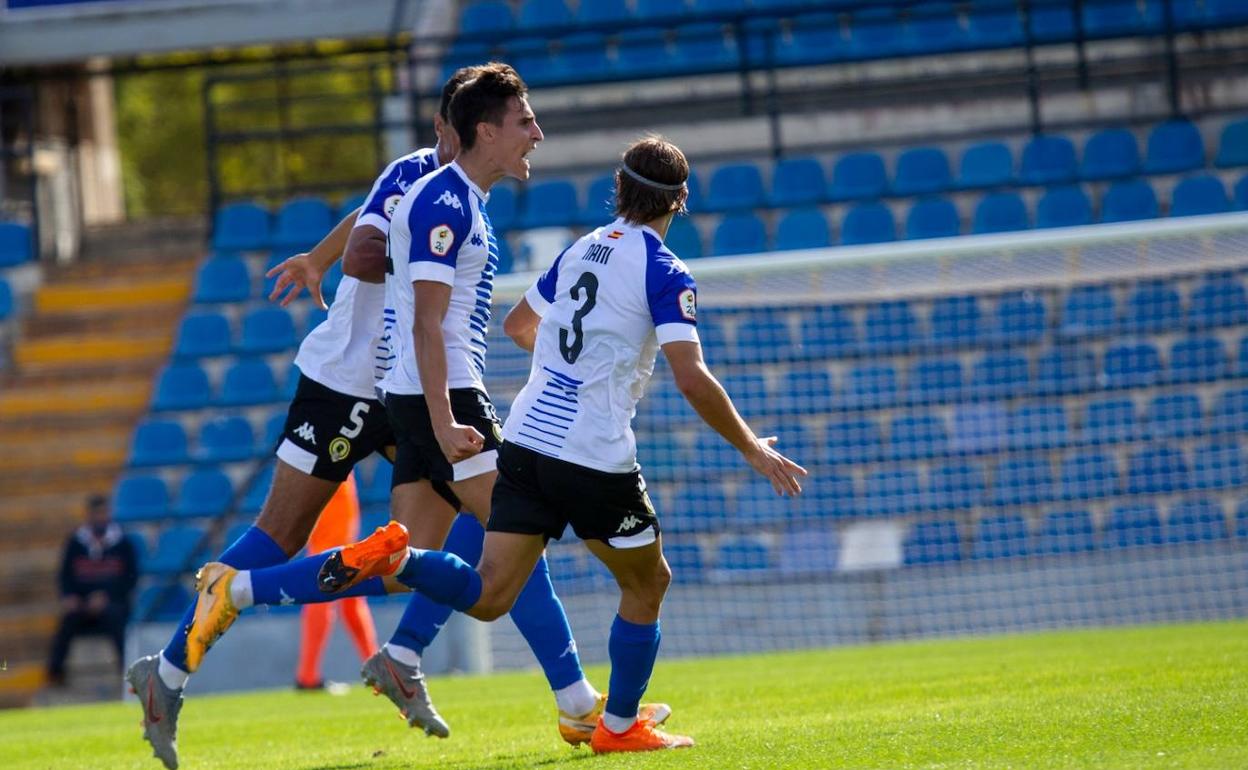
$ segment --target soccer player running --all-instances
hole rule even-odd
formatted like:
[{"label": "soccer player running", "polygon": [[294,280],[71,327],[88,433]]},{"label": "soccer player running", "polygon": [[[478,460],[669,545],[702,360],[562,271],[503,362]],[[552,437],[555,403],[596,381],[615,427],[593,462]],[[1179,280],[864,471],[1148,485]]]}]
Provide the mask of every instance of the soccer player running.
[{"label": "soccer player running", "polygon": [[[660,640],[659,611],[672,574],[662,554],[659,522],[640,474],[630,422],[662,346],[679,388],[703,420],[737,448],[754,470],[768,479],[779,495],[798,495],[805,470],[772,448],[776,437],[758,438],[738,414],[726,393],[704,364],[696,329],[696,286],[685,265],[662,243],[673,216],[684,207],[689,166],[680,149],[659,137],[647,137],[630,146],[616,175],[616,221],[579,239],[560,256],[505,319],[504,329],[521,347],[534,352],[530,378],[512,406],[498,454],[498,476],[483,554],[476,570],[452,554],[411,548],[405,557],[394,552],[374,554],[379,561],[405,559],[394,577],[400,582],[482,620],[495,620],[509,609],[549,538],[560,538],[568,524],[614,575],[622,593],[608,643],[611,666],[609,700],[590,740],[594,752],[634,751],[691,746],[691,738],[663,733],[638,707],[653,669]],[[458,428],[461,435],[445,440],[452,450],[468,452],[474,436]],[[346,573],[325,575],[324,588],[350,584]],[[355,546],[360,553],[381,540],[374,535]]]},{"label": "soccer player running", "polygon": [[[383,273],[370,282],[347,276],[341,282],[326,320],[308,335],[294,360],[302,373],[277,450],[278,460],[273,482],[256,523],[220,555],[219,561],[239,570],[283,564],[303,547],[322,509],[357,463],[375,451],[392,458],[395,444],[385,412],[374,391],[376,376],[389,366],[382,339]],[[291,289],[282,302],[287,305],[306,286],[320,304],[320,279],[346,247],[347,258],[365,265],[385,261],[386,239],[395,205],[416,180],[449,162],[459,151],[458,139],[448,120],[449,101],[456,90],[476,73],[476,67],[457,71],[443,87],[439,114],[434,118],[437,146],[416,151],[393,162],[381,173],[361,210],[347,217],[310,253],[293,256],[270,274],[280,273],[272,299]],[[200,665],[209,645],[187,643],[198,605],[191,604],[163,652],[135,660],[125,675],[143,707],[144,738],[152,745],[154,755],[172,770],[178,763],[176,737],[184,685]],[[553,689],[562,690],[574,685],[594,693],[582,674],[568,622],[540,564],[525,600],[519,603],[512,617],[542,664]],[[459,516],[447,537],[445,528],[458,512],[456,506],[436,496],[423,500],[422,520],[444,522],[440,535],[415,540],[448,548],[474,563],[480,552],[483,531],[472,516]],[[417,656],[432,640],[452,610],[416,595],[395,632]],[[390,688],[404,696],[401,706],[412,725],[420,724],[428,733],[445,736],[450,731],[431,703],[417,664]],[[588,712],[592,704],[572,713]]]}]

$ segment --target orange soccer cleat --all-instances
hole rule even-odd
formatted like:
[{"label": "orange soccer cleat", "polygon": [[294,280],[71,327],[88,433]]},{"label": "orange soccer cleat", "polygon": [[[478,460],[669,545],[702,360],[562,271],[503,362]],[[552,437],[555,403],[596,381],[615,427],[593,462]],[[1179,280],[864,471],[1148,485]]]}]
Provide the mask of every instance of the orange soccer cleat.
[{"label": "orange soccer cleat", "polygon": [[332,553],[318,572],[318,586],[323,593],[338,593],[372,577],[386,577],[395,574],[403,563],[408,551],[408,533],[406,527],[394,520],[379,528],[366,538]]},{"label": "orange soccer cleat", "polygon": [[639,719],[624,733],[612,733],[600,720],[593,733],[590,743],[593,753],[624,752],[634,752],[691,747],[695,744],[691,737],[669,734],[661,730],[650,720]]}]

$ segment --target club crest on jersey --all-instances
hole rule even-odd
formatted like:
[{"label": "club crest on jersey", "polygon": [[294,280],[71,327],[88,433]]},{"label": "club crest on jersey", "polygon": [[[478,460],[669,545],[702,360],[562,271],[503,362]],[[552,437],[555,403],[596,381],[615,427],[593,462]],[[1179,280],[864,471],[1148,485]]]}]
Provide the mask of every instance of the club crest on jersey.
[{"label": "club crest on jersey", "polygon": [[402,198],[402,194],[396,194],[387,197],[383,204],[383,213],[387,220],[392,219],[394,213]]},{"label": "club crest on jersey", "polygon": [[446,256],[449,252],[454,242],[455,238],[454,233],[448,225],[442,224],[431,229],[429,235],[429,248],[431,252],[439,256]]},{"label": "club crest on jersey", "polygon": [[462,213],[463,209],[462,204],[458,196],[453,193],[449,190],[444,190],[440,197],[435,200],[435,204],[439,204],[448,206]]},{"label": "club crest on jersey", "polygon": [[691,321],[696,320],[696,296],[693,289],[686,289],[680,293],[678,299],[681,313],[684,318]]}]

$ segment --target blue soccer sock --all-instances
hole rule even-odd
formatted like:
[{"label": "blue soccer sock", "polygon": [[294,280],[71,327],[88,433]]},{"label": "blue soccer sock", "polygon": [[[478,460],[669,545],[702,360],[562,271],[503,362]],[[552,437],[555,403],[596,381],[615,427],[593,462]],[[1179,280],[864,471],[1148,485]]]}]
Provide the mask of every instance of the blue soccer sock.
[{"label": "blue soccer sock", "polygon": [[445,552],[410,548],[410,557],[404,567],[395,577],[401,583],[424,594],[436,603],[447,605],[456,610],[465,612],[478,602],[482,591],[482,581],[475,568],[454,554]]},{"label": "blue soccer sock", "polygon": [[617,615],[611,629],[608,648],[611,665],[608,700],[606,706],[607,714],[626,720],[631,724],[636,718],[641,699],[647,687],[657,655],[661,636],[659,623],[647,624],[637,624],[626,621]]},{"label": "blue soccer sock", "polygon": [[[451,607],[437,603],[421,592],[415,592],[408,604],[389,643],[421,654],[434,639],[453,611]],[[462,514],[457,517],[445,542],[444,548],[446,552],[457,555],[467,564],[476,565],[482,553],[484,530],[473,515]]]},{"label": "blue soccer sock", "polygon": [[[323,592],[318,585],[318,575],[321,568],[336,549],[328,551],[277,566],[253,570],[236,578],[231,589],[236,606],[243,608],[254,605],[283,605],[321,603],[354,596],[381,596],[387,593],[381,578],[374,577],[363,581],[348,589],[332,593]],[[247,595],[250,601],[240,599],[239,593]]]},{"label": "blue soccer sock", "polygon": [[[271,566],[286,563],[289,558],[285,551],[266,533],[255,525],[247,530],[219,556],[217,560],[237,569],[251,569]],[[186,642],[189,629],[194,617],[195,602],[193,600],[185,613],[180,624],[162,652],[162,658],[185,674],[187,669],[186,658]]]},{"label": "blue soccer sock", "polygon": [[547,561],[543,554],[515,602],[510,612],[514,624],[528,643],[542,668],[552,690],[559,691],[585,678],[574,639],[564,608],[554,590]]}]

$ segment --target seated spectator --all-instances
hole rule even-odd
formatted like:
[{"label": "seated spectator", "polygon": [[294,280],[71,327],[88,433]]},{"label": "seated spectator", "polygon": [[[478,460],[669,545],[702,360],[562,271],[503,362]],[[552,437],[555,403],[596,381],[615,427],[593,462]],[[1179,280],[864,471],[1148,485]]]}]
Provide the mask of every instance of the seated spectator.
[{"label": "seated spectator", "polygon": [[134,546],[124,535],[119,525],[113,522],[107,497],[95,494],[87,502],[86,523],[78,528],[67,541],[59,574],[59,586],[63,615],[52,645],[47,671],[48,681],[52,686],[63,686],[65,682],[64,666],[72,640],[79,635],[103,634],[108,636],[116,648],[119,673],[123,661],[125,627],[130,613],[131,595],[138,579],[138,565]]}]

